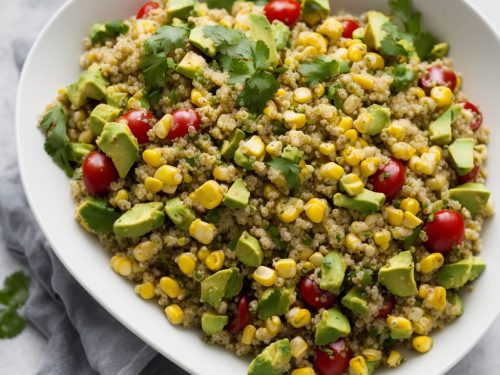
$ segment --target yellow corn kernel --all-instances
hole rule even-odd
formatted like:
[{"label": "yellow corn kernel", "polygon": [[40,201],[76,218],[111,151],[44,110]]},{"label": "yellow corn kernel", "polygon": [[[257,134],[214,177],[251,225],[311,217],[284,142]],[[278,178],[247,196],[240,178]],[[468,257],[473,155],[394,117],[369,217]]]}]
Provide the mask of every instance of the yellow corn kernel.
[{"label": "yellow corn kernel", "polygon": [[311,271],[315,269],[315,265],[311,262],[307,261],[302,263],[302,268],[307,272]]},{"label": "yellow corn kernel", "polygon": [[413,348],[418,352],[421,353],[425,353],[429,352],[432,348],[433,344],[433,341],[431,337],[427,336],[418,336],[414,338],[413,337],[412,344]]},{"label": "yellow corn kernel", "polygon": [[262,327],[257,329],[255,334],[255,338],[260,341],[264,341],[272,339],[274,336],[264,327]]},{"label": "yellow corn kernel", "polygon": [[381,230],[383,231],[379,231],[375,232],[373,238],[375,243],[383,250],[387,250],[387,247],[388,249],[391,238],[391,234],[390,232],[386,230]]},{"label": "yellow corn kernel", "polygon": [[382,356],[382,352],[378,350],[374,349],[365,349],[362,351],[362,355],[366,358],[367,361],[373,362],[377,362],[381,360]]},{"label": "yellow corn kernel", "polygon": [[241,339],[241,343],[246,344],[244,345],[249,345],[251,344],[257,330],[255,326],[251,325],[248,325],[244,328]]},{"label": "yellow corn kernel", "polygon": [[155,297],[155,288],[154,284],[150,282],[145,282],[147,283],[140,284],[135,287],[135,290],[143,299],[147,300],[151,299]]},{"label": "yellow corn kernel", "polygon": [[376,173],[379,167],[379,159],[375,157],[371,157],[364,160],[360,163],[360,168],[361,174],[363,177],[367,177],[371,176]]},{"label": "yellow corn kernel", "polygon": [[425,299],[428,295],[432,288],[427,284],[421,284],[419,287],[418,292],[418,296],[423,299]]},{"label": "yellow corn kernel", "polygon": [[277,108],[276,104],[272,101],[269,101],[267,106],[265,107],[263,112],[266,116],[270,117],[274,117],[273,115],[277,113]]},{"label": "yellow corn kernel", "polygon": [[296,220],[304,210],[304,206],[303,201],[297,198],[289,198],[280,201],[276,207],[276,214],[279,220],[287,224],[292,222]]},{"label": "yellow corn kernel", "polygon": [[309,310],[304,308],[299,308],[297,307],[290,310],[287,315],[287,319],[290,324],[294,327],[296,328],[300,328],[305,326],[310,323],[311,319],[311,314]]},{"label": "yellow corn kernel", "polygon": [[360,85],[363,89],[368,90],[373,90],[374,88],[374,81],[372,77],[366,74],[354,74],[353,77],[354,82],[355,82]]},{"label": "yellow corn kernel", "polygon": [[377,53],[369,52],[364,57],[368,69],[375,70],[380,70],[384,68],[385,66],[385,61],[383,57]]},{"label": "yellow corn kernel", "polygon": [[400,124],[394,123],[385,129],[387,133],[394,137],[399,141],[401,141],[405,138],[406,134],[406,132],[405,127]]},{"label": "yellow corn kernel", "polygon": [[438,286],[437,287],[431,288],[428,294],[425,298],[425,302],[426,302],[438,311],[440,312],[444,311],[447,302],[446,299],[446,290],[444,287]]},{"label": "yellow corn kernel", "polygon": [[328,44],[327,40],[320,34],[314,32],[306,31],[302,31],[298,36],[296,41],[298,45],[306,47],[311,46],[317,49],[320,54],[324,54],[327,52]]},{"label": "yellow corn kernel", "polygon": [[419,203],[416,199],[412,198],[408,197],[410,198],[406,198],[401,201],[400,206],[403,210],[410,212],[415,215],[419,212],[420,208],[420,204]]},{"label": "yellow corn kernel", "polygon": [[410,229],[414,229],[421,225],[423,221],[412,213],[408,211],[405,211],[404,213],[403,226]]},{"label": "yellow corn kernel", "polygon": [[419,99],[420,99],[426,96],[425,92],[422,88],[418,87],[413,87],[409,89],[410,93],[414,95]]},{"label": "yellow corn kernel", "polygon": [[163,164],[161,160],[162,156],[160,149],[148,149],[143,152],[142,157],[146,164],[152,167],[156,168],[162,165]]},{"label": "yellow corn kernel", "polygon": [[358,138],[358,132],[354,129],[350,129],[344,133],[345,136],[351,145],[354,145]]},{"label": "yellow corn kernel", "polygon": [[290,258],[286,258],[288,259],[281,259],[276,262],[274,266],[275,270],[276,270],[278,275],[283,278],[286,279],[294,278],[297,272],[297,264],[295,260]]},{"label": "yellow corn kernel", "polygon": [[218,207],[222,203],[223,197],[221,190],[221,186],[214,180],[209,180],[202,185],[197,189],[194,192],[190,197],[195,205],[200,205],[208,210]]},{"label": "yellow corn kernel", "polygon": [[206,258],[205,263],[208,268],[213,271],[217,271],[221,269],[222,269],[223,265],[224,265],[225,255],[223,251],[222,250],[218,250],[213,252]]},{"label": "yellow corn kernel", "polygon": [[207,105],[208,101],[205,94],[201,90],[194,88],[191,92],[191,102],[194,104],[198,107],[203,107]]},{"label": "yellow corn kernel", "polygon": [[177,304],[173,304],[168,306],[165,309],[165,313],[170,323],[174,325],[180,325],[183,321],[184,317],[184,313],[181,307]]},{"label": "yellow corn kernel", "polygon": [[199,219],[195,219],[189,227],[189,234],[196,240],[200,242],[205,245],[209,244],[214,240],[216,231],[215,225],[206,222]]},{"label": "yellow corn kernel", "polygon": [[422,167],[421,170],[423,174],[429,175],[433,174],[437,166],[439,159],[440,159],[440,155],[434,152],[424,152],[421,156]]},{"label": "yellow corn kernel", "polygon": [[278,89],[275,95],[279,98],[284,98],[282,97],[286,96],[287,92],[285,89],[281,88],[279,89]]},{"label": "yellow corn kernel", "polygon": [[401,226],[403,223],[404,217],[404,213],[402,210],[394,208],[393,206],[387,206],[384,210],[384,215],[386,220],[390,225],[395,226]]},{"label": "yellow corn kernel", "polygon": [[351,146],[347,147],[342,151],[342,155],[346,163],[351,166],[357,166],[364,158],[364,150],[355,148]]},{"label": "yellow corn kernel", "polygon": [[358,62],[362,60],[367,51],[367,48],[365,44],[361,43],[357,43],[348,47],[347,53],[348,59],[352,62]]},{"label": "yellow corn kernel", "polygon": [[167,136],[169,132],[173,122],[173,118],[171,114],[166,114],[154,125],[153,130],[156,136],[161,139],[165,139]]},{"label": "yellow corn kernel", "polygon": [[129,199],[129,195],[127,190],[123,189],[122,189],[118,191],[115,197],[115,201],[126,201]]},{"label": "yellow corn kernel", "polygon": [[253,136],[248,140],[244,142],[241,148],[243,153],[247,156],[252,157],[252,156],[256,158],[257,159],[264,157],[265,153],[265,145],[261,138],[257,135]]},{"label": "yellow corn kernel", "polygon": [[314,369],[311,367],[302,367],[304,368],[299,368],[292,371],[291,375],[315,375]]},{"label": "yellow corn kernel", "polygon": [[191,253],[183,253],[179,257],[178,256],[177,263],[181,272],[187,276],[191,276],[195,269],[197,261],[195,255]]},{"label": "yellow corn kernel", "polygon": [[448,179],[444,176],[435,176],[437,177],[427,179],[426,181],[426,185],[429,189],[437,191],[441,190],[446,184]]},{"label": "yellow corn kernel", "polygon": [[387,366],[390,367],[397,367],[401,364],[402,358],[401,353],[395,350],[391,350],[386,361]]},{"label": "yellow corn kernel", "polygon": [[440,268],[444,263],[444,258],[442,254],[440,253],[434,253],[424,258],[419,262],[420,268],[420,272],[425,274],[433,272]]},{"label": "yellow corn kernel", "polygon": [[334,153],[335,153],[336,149],[335,144],[331,143],[322,143],[319,147],[319,152],[323,155],[328,156]]},{"label": "yellow corn kernel", "polygon": [[348,233],[345,238],[346,246],[349,250],[356,251],[359,246],[361,245],[361,241],[358,236],[352,233]]},{"label": "yellow corn kernel", "polygon": [[313,90],[316,97],[321,98],[325,93],[325,86],[322,84],[318,84],[315,88],[314,86],[314,90]]},{"label": "yellow corn kernel", "polygon": [[266,199],[271,200],[272,200],[279,196],[280,193],[279,192],[274,185],[270,184],[265,184],[263,190],[263,195]]},{"label": "yellow corn kernel", "polygon": [[282,151],[282,143],[279,141],[272,141],[266,145],[266,152],[273,157],[278,157],[281,155]]},{"label": "yellow corn kernel", "polygon": [[255,281],[261,285],[265,287],[268,287],[273,286],[277,278],[277,274],[276,271],[268,267],[264,266],[259,266],[254,272],[252,276]]},{"label": "yellow corn kernel", "polygon": [[184,246],[191,241],[190,240],[190,239],[186,237],[179,237],[176,242],[177,242],[178,247],[179,246]]},{"label": "yellow corn kernel", "polygon": [[140,262],[144,262],[147,261],[153,257],[158,251],[158,247],[154,242],[150,241],[144,241],[135,246],[133,250],[133,254],[135,259]]},{"label": "yellow corn kernel", "polygon": [[436,157],[437,162],[439,162],[441,160],[443,151],[442,148],[436,145],[434,145],[429,148],[428,152],[434,154]]},{"label": "yellow corn kernel", "polygon": [[403,142],[397,142],[391,146],[391,151],[396,158],[402,160],[406,161],[409,160],[415,155],[416,151],[412,146],[407,143]]},{"label": "yellow corn kernel", "polygon": [[343,116],[338,126],[344,130],[344,132],[350,129],[352,129],[353,125],[353,120],[351,117],[345,116],[344,118]]},{"label": "yellow corn kernel", "polygon": [[150,192],[155,193],[157,193],[162,190],[164,184],[161,180],[151,177],[147,177],[144,182],[145,189]]},{"label": "yellow corn kernel", "polygon": [[437,86],[433,88],[432,89],[430,93],[431,98],[434,100],[439,107],[447,107],[451,105],[453,94],[451,90],[448,87],[444,86]]},{"label": "yellow corn kernel", "polygon": [[287,111],[283,114],[283,118],[287,126],[292,129],[300,129],[304,127],[306,123],[307,119],[305,114],[293,112],[294,111]]},{"label": "yellow corn kernel", "polygon": [[369,374],[365,359],[363,356],[356,356],[349,361],[349,366],[352,371],[354,375],[367,375]]},{"label": "yellow corn kernel", "polygon": [[137,110],[142,108],[142,104],[141,101],[133,97],[131,97],[127,102],[127,109],[130,110]]},{"label": "yellow corn kernel", "polygon": [[213,171],[212,174],[215,179],[221,181],[226,182],[230,182],[231,179],[227,170],[225,167],[217,166],[216,166]]},{"label": "yellow corn kernel", "polygon": [[[369,126],[370,124],[373,120],[373,115],[367,112],[365,112],[360,114],[353,124],[355,129],[360,133],[364,134],[368,132]],[[350,130],[346,131],[345,130],[345,135],[348,131]]]},{"label": "yellow corn kernel", "polygon": [[413,329],[411,321],[406,318],[399,316],[391,316],[391,315],[387,317],[386,322],[387,326],[391,331],[396,330],[405,332],[407,335],[407,337],[410,337],[413,331]]},{"label": "yellow corn kernel", "polygon": [[268,331],[273,337],[277,335],[282,324],[281,319],[277,316],[271,316],[273,317],[267,319],[265,323],[266,327]]},{"label": "yellow corn kernel", "polygon": [[211,254],[209,249],[203,246],[203,248],[202,246],[198,252],[197,251],[197,256],[198,260],[202,261],[203,262],[207,259],[210,254]]},{"label": "yellow corn kernel", "polygon": [[302,88],[297,88],[294,92],[294,99],[297,103],[302,104],[306,104],[311,102],[312,100],[312,93],[310,89],[305,87],[300,87]]},{"label": "yellow corn kernel", "polygon": [[413,323],[415,333],[421,335],[427,335],[432,329],[432,317],[426,314],[425,314],[417,321]]},{"label": "yellow corn kernel", "polygon": [[306,341],[300,336],[297,336],[290,340],[290,343],[291,353],[294,358],[299,359],[303,357],[306,353],[308,351],[309,347]]},{"label": "yellow corn kernel", "polygon": [[169,165],[163,165],[155,172],[154,177],[162,181],[166,185],[171,186],[175,186],[179,185],[182,181],[182,175],[180,169]]},{"label": "yellow corn kernel", "polygon": [[356,174],[352,173],[351,173],[344,176],[340,179],[340,183],[344,186],[346,191],[349,195],[354,196],[361,193],[364,189],[364,184],[362,180]]},{"label": "yellow corn kernel", "polygon": [[342,23],[335,18],[329,17],[317,28],[317,32],[325,36],[334,44],[336,43],[338,39],[342,36],[343,28]]},{"label": "yellow corn kernel", "polygon": [[324,200],[316,198],[311,198],[305,205],[304,209],[307,216],[311,221],[315,223],[319,223],[323,221],[327,213],[328,205]]},{"label": "yellow corn kernel", "polygon": [[113,270],[120,275],[126,277],[131,275],[132,273],[132,263],[130,259],[126,256],[124,255],[117,255],[119,254],[112,256],[110,263]]},{"label": "yellow corn kernel", "polygon": [[160,279],[160,283],[159,284],[162,291],[170,298],[176,298],[181,294],[181,290],[180,286],[177,281],[170,277],[165,276]]}]

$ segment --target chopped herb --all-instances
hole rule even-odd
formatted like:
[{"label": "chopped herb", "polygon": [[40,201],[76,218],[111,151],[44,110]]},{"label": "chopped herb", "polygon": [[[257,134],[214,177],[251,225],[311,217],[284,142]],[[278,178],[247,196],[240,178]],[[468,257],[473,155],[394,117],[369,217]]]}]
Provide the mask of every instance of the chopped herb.
[{"label": "chopped herb", "polygon": [[410,68],[403,64],[400,64],[395,66],[391,72],[393,77],[393,82],[391,86],[391,91],[394,93],[398,93],[402,91],[405,91],[412,86],[415,79],[415,75],[414,71]]},{"label": "chopped herb", "polygon": [[287,132],[287,128],[285,127],[283,122],[275,120],[274,119],[271,123],[272,129],[273,134],[278,135],[282,135],[286,133]]},{"label": "chopped herb", "polygon": [[271,225],[268,230],[269,230],[269,234],[274,243],[275,243],[280,251],[286,251],[288,247],[288,246],[287,242],[282,239],[280,233],[279,228],[273,225]]},{"label": "chopped herb", "polygon": [[322,56],[310,61],[300,64],[298,69],[300,74],[303,76],[306,83],[315,84],[322,82],[326,82],[333,78],[339,74],[349,72],[349,66],[344,63],[340,63],[334,59],[329,58]]},{"label": "chopped herb", "polygon": [[170,105],[174,105],[178,103],[177,91],[174,87],[170,92],[169,96],[170,104]]},{"label": "chopped herb", "polygon": [[303,241],[302,242],[304,245],[309,247],[312,246],[313,242],[313,238],[307,235],[304,235]]},{"label": "chopped herb", "polygon": [[261,71],[256,73],[249,79],[239,97],[240,105],[245,107],[254,112],[262,112],[268,100],[271,99],[280,86],[278,80],[270,73],[266,71]]},{"label": "chopped herb", "polygon": [[185,158],[186,161],[191,167],[195,167],[199,166],[199,158],[198,156],[194,156],[194,157]]},{"label": "chopped herb", "polygon": [[342,87],[341,83],[339,82],[335,82],[334,84],[329,87],[327,96],[329,100],[333,102],[334,106],[339,110],[341,110],[343,106],[343,101],[340,97],[338,92]]},{"label": "chopped herb", "polygon": [[23,330],[26,324],[24,319],[18,314],[17,309],[25,303],[28,297],[29,287],[29,278],[23,272],[16,272],[6,278],[4,282],[4,287],[0,291],[0,304],[3,305],[0,309],[0,339],[6,339],[15,337]]},{"label": "chopped herb", "polygon": [[295,190],[299,187],[300,183],[299,175],[301,170],[299,166],[287,159],[282,158],[278,157],[267,163],[270,168],[280,171],[286,180],[290,188]]},{"label": "chopped herb", "polygon": [[370,285],[371,285],[373,281],[372,274],[373,276],[373,271],[370,269],[364,269],[362,270],[363,274],[360,284],[361,288],[365,288]]},{"label": "chopped herb", "polygon": [[221,209],[213,209],[209,211],[208,211],[206,215],[205,216],[205,220],[210,223],[214,223],[214,224],[219,222],[221,215]]},{"label": "chopped herb", "polygon": [[403,33],[398,30],[397,26],[389,22],[388,22],[383,25],[383,30],[387,31],[387,35],[382,41],[380,49],[381,53],[386,56],[396,57],[403,56],[409,56],[409,51],[399,42],[405,40],[409,41],[409,36]]},{"label": "chopped herb", "polygon": [[378,330],[374,327],[370,327],[369,329],[369,333],[368,333],[370,337],[375,338],[378,336]]},{"label": "chopped herb", "polygon": [[417,227],[410,236],[406,237],[403,241],[403,244],[404,250],[407,250],[411,248],[416,242],[422,229],[421,227]]},{"label": "chopped herb", "polygon": [[129,27],[125,22],[121,20],[115,21],[110,21],[103,24],[94,24],[90,31],[90,38],[93,44],[100,43],[102,44],[108,39],[116,38],[120,35],[127,33],[129,29]]}]

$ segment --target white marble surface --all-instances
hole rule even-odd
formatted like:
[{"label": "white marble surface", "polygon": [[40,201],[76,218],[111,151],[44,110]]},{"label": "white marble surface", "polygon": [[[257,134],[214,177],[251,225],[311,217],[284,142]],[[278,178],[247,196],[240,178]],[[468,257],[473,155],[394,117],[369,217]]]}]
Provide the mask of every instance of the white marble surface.
[{"label": "white marble surface", "polygon": [[[16,89],[19,76],[19,69],[25,55],[35,37],[50,17],[65,0],[18,0],[14,1],[0,0],[0,7],[0,148],[0,169],[15,162],[14,127],[14,114]],[[43,355],[45,343],[43,338],[33,327],[29,326],[22,334],[13,340],[0,340],[0,350],[1,366],[0,373],[8,375],[12,374],[21,375],[35,373]],[[500,317],[491,328],[489,332],[467,356],[446,375],[452,375],[473,374],[492,375],[500,373]],[[488,18],[500,34],[500,6],[497,0],[468,0],[473,4]],[[3,280],[5,276],[23,267],[0,245],[0,280]]]}]

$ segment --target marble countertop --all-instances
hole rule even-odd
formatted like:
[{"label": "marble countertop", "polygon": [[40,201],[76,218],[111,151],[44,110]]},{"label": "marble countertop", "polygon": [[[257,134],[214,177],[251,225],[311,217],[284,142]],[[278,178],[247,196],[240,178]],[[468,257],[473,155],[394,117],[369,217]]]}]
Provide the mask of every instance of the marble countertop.
[{"label": "marble countertop", "polygon": [[[12,1],[2,0],[0,16],[0,106],[0,155],[0,170],[16,160],[11,156],[15,154],[14,135],[14,118],[15,100],[20,69],[25,56],[38,33],[50,17],[66,0],[20,0]],[[43,356],[45,345],[44,339],[34,327],[29,326],[22,334],[13,340],[0,340],[0,356],[2,364],[1,373],[22,375],[35,373]],[[499,373],[500,363],[500,317],[472,351],[446,375],[478,374],[491,375]],[[467,0],[491,21],[494,26],[500,34],[500,6],[497,0]],[[18,269],[22,269],[22,265],[9,255],[0,242],[0,282],[7,275]]]}]

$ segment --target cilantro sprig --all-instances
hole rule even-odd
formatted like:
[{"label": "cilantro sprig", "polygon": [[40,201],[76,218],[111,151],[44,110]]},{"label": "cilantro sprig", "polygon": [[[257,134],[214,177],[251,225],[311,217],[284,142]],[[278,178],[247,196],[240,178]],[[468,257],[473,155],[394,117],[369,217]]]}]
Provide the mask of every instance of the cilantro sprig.
[{"label": "cilantro sprig", "polygon": [[407,90],[410,86],[411,87],[416,77],[415,73],[411,67],[408,67],[404,64],[398,64],[392,68],[391,73],[393,77],[393,82],[391,86],[391,91],[396,93]]},{"label": "cilantro sprig", "polygon": [[116,38],[120,35],[127,33],[129,29],[129,27],[125,22],[121,20],[111,21],[102,24],[97,23],[93,25],[90,31],[90,38],[93,44],[100,43],[104,43],[108,39]]},{"label": "cilantro sprig", "polygon": [[0,304],[3,305],[0,309],[0,339],[6,339],[15,337],[23,330],[26,324],[24,319],[17,313],[17,309],[25,303],[28,297],[29,283],[29,278],[23,272],[16,272],[5,279],[4,286],[0,291]]},{"label": "cilantro sprig", "polygon": [[269,167],[278,171],[283,175],[286,180],[288,184],[290,189],[295,190],[300,186],[300,180],[299,175],[301,170],[299,166],[291,161],[282,157],[278,157],[267,163]]},{"label": "cilantro sprig", "polygon": [[334,59],[322,56],[313,60],[300,64],[298,69],[300,74],[303,76],[306,83],[315,84],[322,82],[326,82],[338,75],[344,73],[348,73],[350,69],[348,63],[340,63]]}]

